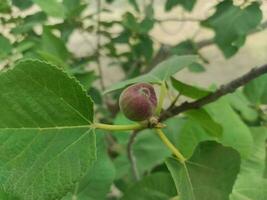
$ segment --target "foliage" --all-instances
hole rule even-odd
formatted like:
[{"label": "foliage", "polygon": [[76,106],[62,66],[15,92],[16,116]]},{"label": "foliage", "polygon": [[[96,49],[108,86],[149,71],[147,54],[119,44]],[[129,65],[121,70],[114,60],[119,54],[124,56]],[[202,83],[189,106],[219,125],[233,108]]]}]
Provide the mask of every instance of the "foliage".
[{"label": "foliage", "polygon": [[[266,107],[267,101],[267,75],[261,75],[234,92],[195,109],[186,110],[174,116],[171,109],[205,98],[214,93],[218,87],[206,88],[179,80],[173,76],[186,68],[193,73],[207,73],[205,64],[211,62],[202,56],[200,49],[214,43],[227,59],[238,53],[249,35],[266,28],[262,22],[263,14],[260,1],[245,1],[240,5],[231,0],[220,1],[213,5],[214,12],[204,19],[194,19],[200,29],[207,28],[214,32],[214,37],[207,41],[198,41],[194,38],[188,38],[172,45],[163,44],[153,37],[152,30],[168,21],[158,18],[154,0],[146,1],[129,0],[123,3],[130,5],[118,19],[108,19],[113,6],[122,3],[117,0],[96,1],[74,0],[0,0],[0,113],[0,200],[51,200],[55,199],[70,200],[130,199],[183,200],[267,200],[267,157],[266,151],[267,131],[266,127],[267,119]],[[120,92],[129,85],[142,82],[153,84],[159,93],[156,117],[141,123],[136,123],[127,119],[118,109],[118,101]],[[175,11],[191,13],[197,8],[198,0],[165,0],[164,5],[165,12]],[[123,78],[118,82],[106,87],[105,76],[102,71],[105,66],[116,68],[124,74]],[[95,44],[88,44],[86,38],[82,41],[88,51],[84,54],[77,53],[80,49],[73,49],[69,43],[78,32],[80,37],[94,36]],[[158,138],[155,130],[162,131],[163,137]],[[188,20],[177,18],[178,23]]]}]

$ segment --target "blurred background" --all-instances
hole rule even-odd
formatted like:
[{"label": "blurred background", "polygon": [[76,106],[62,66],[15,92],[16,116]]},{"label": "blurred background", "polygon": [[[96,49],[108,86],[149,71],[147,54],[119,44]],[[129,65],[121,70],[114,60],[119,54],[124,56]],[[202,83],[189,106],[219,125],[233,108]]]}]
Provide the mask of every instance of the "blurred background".
[{"label": "blurred background", "polygon": [[[0,40],[0,50],[2,54],[0,64],[2,68],[9,66],[21,57],[41,57],[59,64],[54,58],[43,51],[57,52],[62,50],[70,52],[72,58],[61,57],[65,64],[74,66],[83,65],[88,70],[95,70],[95,74],[99,74],[95,56],[99,57],[101,67],[104,78],[103,82],[106,87],[124,78],[129,71],[116,66],[126,65],[137,59],[128,55],[136,42],[134,37],[126,36],[127,25],[123,24],[127,19],[127,13],[132,15],[139,21],[145,18],[149,9],[153,12],[153,23],[144,34],[151,41],[141,41],[144,46],[138,46],[149,55],[145,65],[154,65],[160,61],[156,58],[160,50],[163,59],[171,47],[175,47],[185,40],[191,40],[196,44],[203,45],[196,51],[202,58],[202,64],[192,71],[184,70],[175,76],[181,80],[194,84],[208,86],[213,83],[220,84],[232,79],[254,67],[267,62],[267,32],[265,20],[267,19],[267,0],[258,1],[263,15],[261,22],[263,26],[253,31],[247,38],[244,44],[237,53],[226,58],[216,44],[210,40],[215,36],[214,30],[200,25],[202,21],[213,15],[216,10],[216,5],[221,1],[215,0],[208,0],[188,1],[189,8],[186,8],[186,3],[176,3],[180,1],[147,0],[133,1],[120,0],[104,1],[92,1],[63,1],[65,16],[61,16],[61,10],[60,1],[40,1],[36,0],[34,5],[31,1],[14,0],[10,2],[6,0],[2,0],[2,10],[9,5],[9,10],[4,12],[0,16],[0,32],[8,41]],[[255,1],[233,0],[234,6],[244,7]],[[43,33],[44,27],[54,34],[56,38],[45,37]],[[57,45],[57,39],[62,40],[67,48]],[[100,30],[97,30],[97,17],[101,20]],[[116,40],[116,45],[109,45]],[[147,42],[149,48],[145,50]],[[97,47],[101,51],[96,53]],[[97,44],[98,40],[102,44]],[[99,15],[97,13],[100,8]],[[12,43],[13,47],[9,47]]]}]

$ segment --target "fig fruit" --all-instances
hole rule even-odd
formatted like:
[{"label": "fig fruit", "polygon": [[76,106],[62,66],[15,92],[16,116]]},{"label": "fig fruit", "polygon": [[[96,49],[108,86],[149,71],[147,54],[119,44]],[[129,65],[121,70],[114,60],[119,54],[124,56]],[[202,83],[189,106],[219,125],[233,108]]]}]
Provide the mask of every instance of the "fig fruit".
[{"label": "fig fruit", "polygon": [[121,110],[127,118],[133,121],[143,121],[150,118],[154,114],[157,104],[157,99],[155,91],[152,85],[151,85],[147,83],[139,83],[132,85],[127,88],[121,93],[119,101],[119,105]]}]

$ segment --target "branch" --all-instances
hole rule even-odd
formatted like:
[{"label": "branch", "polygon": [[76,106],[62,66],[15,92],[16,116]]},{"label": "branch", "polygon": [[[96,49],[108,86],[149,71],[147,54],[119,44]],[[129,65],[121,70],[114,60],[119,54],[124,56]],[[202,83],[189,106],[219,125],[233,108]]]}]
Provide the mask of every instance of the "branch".
[{"label": "branch", "polygon": [[192,109],[197,109],[204,106],[205,105],[213,102],[217,100],[221,97],[225,95],[233,92],[238,88],[246,84],[252,80],[266,73],[267,73],[267,64],[257,68],[253,68],[252,70],[240,77],[232,81],[225,85],[222,85],[219,89],[212,93],[204,97],[192,102],[185,102],[178,106],[172,108],[163,112],[161,116],[160,115],[160,120],[163,121],[171,117]]},{"label": "branch", "polygon": [[[156,65],[170,56],[171,56],[171,51],[170,53],[171,46],[167,45],[161,45],[160,49],[158,51],[155,55],[150,64],[145,71],[146,72],[147,72],[154,68]],[[205,47],[215,44],[214,39],[212,38],[210,39],[205,39],[198,42],[196,42],[196,46],[198,50],[199,50]],[[258,27],[252,31],[247,34],[250,35],[251,35],[259,32],[267,28],[267,21],[265,21]]]},{"label": "branch", "polygon": [[132,173],[136,181],[140,180],[140,176],[137,168],[136,160],[135,156],[133,152],[133,145],[135,141],[135,139],[137,135],[140,132],[136,131],[133,131],[128,142],[127,147],[127,153],[129,161],[130,161]]},{"label": "branch", "polygon": [[159,19],[155,19],[155,21],[159,23],[168,22],[199,22],[202,20],[198,18],[184,17],[186,18],[171,18]]},{"label": "branch", "polygon": [[100,82],[101,89],[104,91],[105,90],[105,86],[103,78],[103,71],[101,65],[100,56],[101,40],[100,26],[101,18],[101,0],[97,0],[97,28],[96,26],[97,30],[96,31],[97,35],[96,42],[97,46],[96,53],[96,59],[98,71],[99,72]]}]

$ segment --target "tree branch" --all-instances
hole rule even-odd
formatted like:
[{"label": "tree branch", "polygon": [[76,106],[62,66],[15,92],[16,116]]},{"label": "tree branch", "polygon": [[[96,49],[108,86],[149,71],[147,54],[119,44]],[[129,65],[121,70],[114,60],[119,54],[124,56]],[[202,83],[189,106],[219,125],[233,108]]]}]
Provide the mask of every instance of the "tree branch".
[{"label": "tree branch", "polygon": [[[151,62],[151,64],[146,68],[145,72],[147,72],[154,68],[157,64],[166,59],[170,56],[171,56],[171,51],[170,53],[171,46],[167,45],[163,44],[165,45],[161,45],[160,49],[158,51],[155,55]],[[214,39],[212,38],[210,39],[205,39],[198,42],[196,42],[196,46],[198,50],[199,50],[205,47],[215,44]],[[265,21],[258,27],[252,31],[247,34],[250,35],[251,35],[255,33],[259,32],[267,28],[267,21]]]},{"label": "tree branch", "polygon": [[240,77],[232,81],[227,84],[221,86],[219,89],[212,93],[204,97],[192,102],[185,102],[180,105],[167,110],[161,114],[160,119],[162,121],[186,111],[193,109],[197,109],[204,106],[205,105],[213,102],[217,100],[221,97],[225,95],[233,92],[238,88],[246,84],[252,80],[266,73],[267,73],[267,64],[257,68],[253,68],[252,70]]},{"label": "tree branch", "polygon": [[140,176],[137,168],[136,160],[135,156],[133,152],[133,145],[135,141],[135,139],[137,135],[140,132],[136,131],[133,131],[128,142],[127,147],[127,155],[130,162],[131,166],[132,173],[136,181],[140,180]]},{"label": "tree branch", "polygon": [[97,25],[96,29],[97,29],[96,31],[97,35],[96,42],[97,46],[96,53],[96,58],[97,66],[99,74],[100,82],[101,89],[104,91],[105,90],[105,86],[103,78],[103,71],[101,65],[100,56],[101,40],[100,26],[101,18],[101,0],[97,0]]}]

